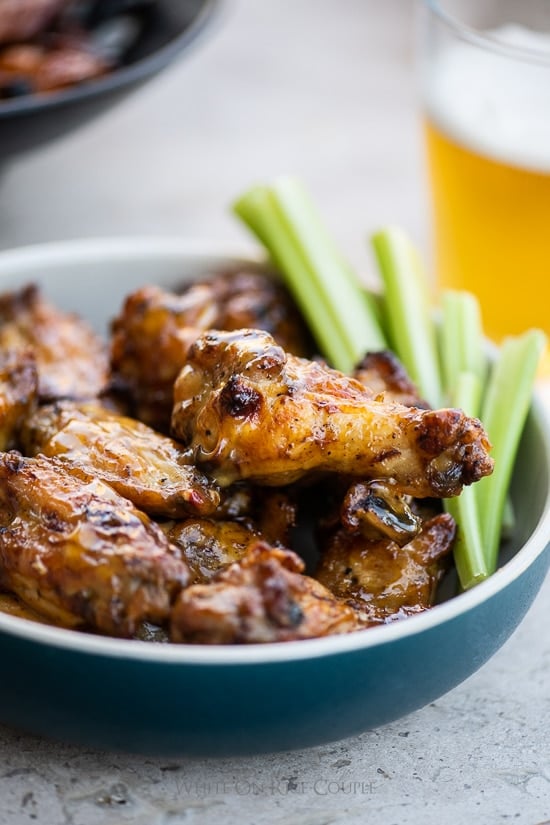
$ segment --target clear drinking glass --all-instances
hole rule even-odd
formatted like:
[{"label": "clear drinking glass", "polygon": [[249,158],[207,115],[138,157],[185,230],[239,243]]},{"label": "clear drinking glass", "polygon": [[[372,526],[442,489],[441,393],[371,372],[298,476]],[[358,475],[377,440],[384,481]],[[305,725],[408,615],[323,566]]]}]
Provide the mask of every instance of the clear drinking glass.
[{"label": "clear drinking glass", "polygon": [[441,286],[471,290],[480,297],[486,334],[498,341],[505,333],[517,333],[534,325],[550,333],[550,0],[423,0],[421,10],[421,34],[420,53],[423,113],[432,196],[435,272]]}]

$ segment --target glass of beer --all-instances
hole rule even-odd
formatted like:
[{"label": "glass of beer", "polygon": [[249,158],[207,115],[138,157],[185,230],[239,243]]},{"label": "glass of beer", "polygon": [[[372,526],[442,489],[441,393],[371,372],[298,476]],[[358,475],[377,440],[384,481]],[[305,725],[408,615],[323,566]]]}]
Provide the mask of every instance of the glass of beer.
[{"label": "glass of beer", "polygon": [[479,295],[486,334],[494,339],[535,326],[550,332],[550,0],[423,0],[421,15],[421,82],[429,172],[431,179],[436,278],[441,286],[471,290]]}]

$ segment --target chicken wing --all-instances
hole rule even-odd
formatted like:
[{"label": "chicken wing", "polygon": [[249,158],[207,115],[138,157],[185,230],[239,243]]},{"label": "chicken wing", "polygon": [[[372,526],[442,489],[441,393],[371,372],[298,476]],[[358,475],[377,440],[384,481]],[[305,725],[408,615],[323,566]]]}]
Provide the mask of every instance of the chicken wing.
[{"label": "chicken wing", "polygon": [[154,431],[144,424],[106,409],[97,402],[58,402],[40,408],[26,421],[21,434],[21,442],[27,454],[55,457],[62,463],[100,478],[148,514],[170,518],[180,518],[190,514],[207,515],[214,512],[220,500],[216,485],[199,472],[191,462],[189,452],[185,453],[175,441]]},{"label": "chicken wing", "polygon": [[321,558],[316,578],[334,594],[356,610],[359,618],[365,625],[380,624],[425,610],[433,604],[436,587],[445,572],[445,561],[451,551],[456,531],[455,523],[449,514],[439,514],[428,521],[418,535],[402,547],[387,538],[369,541],[360,535],[338,530],[332,536]]},{"label": "chicken wing", "polygon": [[39,395],[42,400],[65,398],[83,399],[96,397],[106,387],[108,372],[108,358],[104,345],[87,324],[75,315],[63,313],[44,300],[37,287],[32,285],[12,293],[6,293],[0,296],[0,350],[12,350],[31,349],[35,357],[38,371]]},{"label": "chicken wing", "polygon": [[113,371],[118,383],[126,387],[135,403],[137,417],[161,431],[168,431],[173,403],[173,384],[186,360],[188,348],[200,332],[210,328],[231,329],[249,326],[265,329],[290,351],[300,354],[308,351],[309,340],[306,328],[286,292],[279,284],[262,274],[243,271],[222,274],[187,286],[179,295],[151,286],[139,290],[127,298],[121,314],[114,322],[111,358]]},{"label": "chicken wing", "polygon": [[42,457],[26,458],[14,452],[0,455],[0,586],[13,592],[29,607],[65,626],[84,626],[117,636],[131,636],[144,619],[160,624],[167,620],[172,601],[189,579],[188,569],[177,548],[170,544],[160,528],[110,487],[91,476],[72,476],[59,461]]},{"label": "chicken wing", "polygon": [[211,331],[200,336],[189,349],[188,359],[175,384],[172,426],[175,437],[191,447],[197,462],[213,474],[222,486],[247,477],[261,484],[274,486],[288,483],[320,471],[341,473],[360,478],[395,478],[403,493],[420,497],[457,495],[464,484],[469,484],[490,473],[493,463],[488,454],[489,442],[480,422],[455,409],[428,411],[380,401],[355,380],[320,364],[286,354],[268,334],[254,329],[231,332]]},{"label": "chicken wing", "polygon": [[0,353],[0,452],[15,446],[21,426],[35,405],[37,394],[38,380],[35,359],[30,351],[8,351]]},{"label": "chicken wing", "polygon": [[304,564],[293,552],[279,548],[275,549],[262,542],[256,542],[242,560],[223,570],[208,584],[195,584],[182,591],[173,608],[171,620],[171,636],[173,641],[210,644],[281,642],[349,632],[359,627],[354,611],[350,607],[339,601],[320,583],[303,574]]},{"label": "chicken wing", "polygon": [[395,355],[390,350],[367,353],[353,373],[353,377],[366,387],[372,391],[375,396],[383,395],[383,400],[387,402],[391,401],[410,406],[429,409],[429,404],[420,398],[418,390],[407,374],[403,366]]}]

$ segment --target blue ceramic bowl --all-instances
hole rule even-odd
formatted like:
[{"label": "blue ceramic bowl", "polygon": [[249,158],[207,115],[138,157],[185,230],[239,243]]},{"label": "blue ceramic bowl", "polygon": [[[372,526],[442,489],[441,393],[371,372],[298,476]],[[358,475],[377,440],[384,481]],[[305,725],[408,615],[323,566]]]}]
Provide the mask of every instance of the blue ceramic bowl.
[{"label": "blue ceramic bowl", "polygon": [[[0,720],[18,728],[84,745],[137,752],[165,754],[247,754],[310,746],[343,738],[403,716],[444,694],[479,668],[503,644],[521,620],[540,587],[549,566],[550,510],[549,491],[550,435],[541,404],[535,400],[525,431],[514,475],[512,495],[517,519],[516,533],[503,549],[500,571],[474,590],[448,599],[427,612],[387,626],[343,636],[308,641],[241,647],[166,645],[104,638],[46,626],[0,614],[0,657],[4,676],[0,681]],[[49,296],[68,309],[79,311],[103,329],[129,290],[151,281],[170,286],[236,259],[211,249],[165,239],[143,240],[66,242],[0,254],[0,290],[32,280],[42,284]]]}]

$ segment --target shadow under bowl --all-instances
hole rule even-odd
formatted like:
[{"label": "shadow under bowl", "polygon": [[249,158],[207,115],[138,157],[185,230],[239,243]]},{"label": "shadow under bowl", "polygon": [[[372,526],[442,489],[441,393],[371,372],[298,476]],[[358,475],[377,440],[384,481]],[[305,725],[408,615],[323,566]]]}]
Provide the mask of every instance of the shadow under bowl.
[{"label": "shadow under bowl", "polygon": [[158,0],[149,22],[132,51],[128,62],[102,77],[46,94],[26,95],[9,100],[0,101],[0,164],[15,155],[34,149],[71,131],[107,110],[160,72],[194,44],[203,32],[219,4],[219,0]]},{"label": "shadow under bowl", "polygon": [[[88,746],[161,755],[201,755],[248,754],[312,746],[353,735],[403,716],[434,700],[469,676],[497,651],[521,621],[542,583],[550,563],[550,432],[542,405],[536,398],[525,428],[514,472],[512,492],[517,528],[501,554],[501,568],[485,582],[420,614],[392,624],[342,636],[288,643],[228,647],[159,644],[106,638],[47,626],[0,614],[0,657],[6,677],[0,680],[0,721],[31,732]],[[66,242],[0,253],[0,291],[31,281],[41,284],[47,295],[65,309],[77,311],[104,331],[128,292],[148,282],[173,287],[243,260],[224,250],[174,240],[131,239]],[[258,267],[258,261],[243,261],[248,266]]]}]

